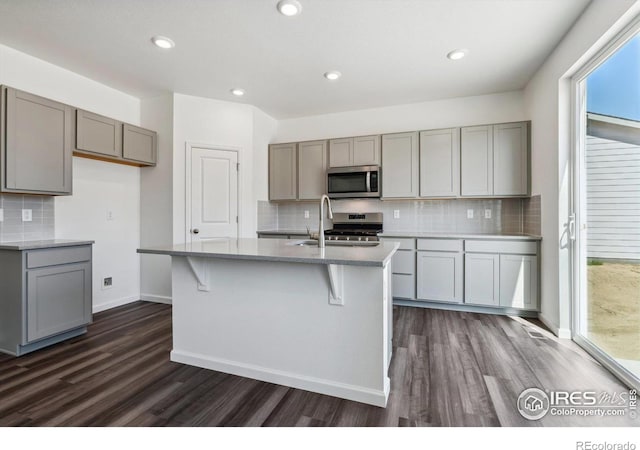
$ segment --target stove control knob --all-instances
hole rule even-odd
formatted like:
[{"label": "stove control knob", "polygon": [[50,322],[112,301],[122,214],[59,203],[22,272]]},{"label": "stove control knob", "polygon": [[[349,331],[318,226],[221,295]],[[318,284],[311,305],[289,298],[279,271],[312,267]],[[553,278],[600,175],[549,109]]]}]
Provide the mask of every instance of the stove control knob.
[{"label": "stove control knob", "polygon": [[347,236],[346,239],[348,242],[350,240],[350,236]]},{"label": "stove control knob", "polygon": [[358,237],[358,241],[362,241],[362,237]]},{"label": "stove control knob", "polygon": [[369,237],[366,237],[365,240],[367,243],[369,241]]}]

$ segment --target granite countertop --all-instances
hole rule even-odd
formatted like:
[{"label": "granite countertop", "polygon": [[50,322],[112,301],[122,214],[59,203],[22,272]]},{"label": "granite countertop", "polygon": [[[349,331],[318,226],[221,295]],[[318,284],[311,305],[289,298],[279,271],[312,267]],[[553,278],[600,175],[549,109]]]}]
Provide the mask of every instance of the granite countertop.
[{"label": "granite countertop", "polygon": [[77,240],[55,239],[50,240],[22,241],[0,243],[0,250],[12,250],[17,251],[41,249],[85,245],[93,244],[96,241],[88,240]]},{"label": "granite countertop", "polygon": [[276,239],[259,239],[241,238],[239,239],[214,239],[192,243],[171,245],[138,249],[138,253],[167,255],[174,256],[189,256],[228,259],[299,263],[312,264],[331,264],[382,267],[387,263],[399,247],[399,243],[391,242],[381,242],[378,246],[362,247],[328,246],[323,249],[313,246],[305,246],[295,245],[296,240]]},{"label": "granite countertop", "polygon": [[379,234],[380,237],[387,238],[391,237],[402,238],[423,238],[476,239],[516,240],[542,240],[541,236],[532,235],[521,233],[475,233],[453,232],[428,232],[406,231],[390,231]]}]

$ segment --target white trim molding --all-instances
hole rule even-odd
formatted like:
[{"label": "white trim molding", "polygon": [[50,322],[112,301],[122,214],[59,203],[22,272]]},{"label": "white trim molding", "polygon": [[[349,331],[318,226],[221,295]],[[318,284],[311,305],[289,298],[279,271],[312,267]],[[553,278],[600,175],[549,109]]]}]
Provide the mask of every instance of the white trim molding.
[{"label": "white trim molding", "polygon": [[97,305],[93,305],[92,310],[93,314],[100,312],[120,306],[135,302],[140,300],[140,296],[131,296],[127,297],[118,299],[105,303],[101,303]]},{"label": "white trim molding", "polygon": [[171,305],[172,303],[172,297],[167,296],[163,296],[151,294],[141,294],[140,300],[144,301]]},{"label": "white trim molding", "polygon": [[560,328],[556,325],[552,323],[550,319],[549,319],[541,313],[538,313],[538,319],[555,335],[561,339],[571,339],[572,335],[571,330],[567,328]]}]

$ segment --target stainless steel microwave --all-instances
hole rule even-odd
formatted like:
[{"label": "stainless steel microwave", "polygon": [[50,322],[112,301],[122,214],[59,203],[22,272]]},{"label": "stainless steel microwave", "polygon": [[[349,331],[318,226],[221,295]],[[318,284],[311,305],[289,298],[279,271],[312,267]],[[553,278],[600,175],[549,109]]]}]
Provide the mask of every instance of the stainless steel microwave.
[{"label": "stainless steel microwave", "polygon": [[332,168],[327,171],[328,182],[327,183],[329,198],[379,198],[381,190],[380,175],[380,166],[353,166],[351,167]]}]

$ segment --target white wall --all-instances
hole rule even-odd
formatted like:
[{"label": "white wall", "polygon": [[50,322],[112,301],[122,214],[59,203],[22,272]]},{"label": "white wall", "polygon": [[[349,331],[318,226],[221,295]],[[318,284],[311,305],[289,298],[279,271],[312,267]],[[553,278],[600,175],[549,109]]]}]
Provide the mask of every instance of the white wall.
[{"label": "white wall", "polygon": [[385,133],[422,130],[527,120],[522,91],[517,91],[487,95],[457,98],[410,104],[329,114],[282,120],[278,122],[276,142],[287,142]]},{"label": "white wall", "polygon": [[541,295],[542,320],[555,332],[564,337],[570,337],[571,321],[570,252],[566,238],[566,225],[569,213],[569,170],[571,135],[570,116],[571,112],[570,95],[570,76],[610,40],[638,11],[638,4],[631,0],[594,0],[530,81],[525,90],[526,110],[532,121],[532,192],[542,196],[542,232]]},{"label": "white wall", "polygon": [[[174,94],[174,133],[173,214],[173,237],[175,243],[185,242],[186,230],[185,201],[185,153],[186,143],[204,144],[239,149],[240,172],[239,177],[239,209],[240,225],[239,236],[244,237],[254,237],[257,225],[257,208],[254,191],[254,106],[178,94]],[[268,124],[270,121],[259,115],[261,119],[258,129],[260,130],[259,141],[267,141],[262,120]],[[263,177],[262,170],[267,170],[265,165],[258,176]],[[262,154],[267,149],[262,149],[258,153]]]},{"label": "white wall", "polygon": [[[140,169],[133,167],[74,157],[73,172],[74,191],[73,196],[55,198],[56,238],[96,240],[93,249],[93,298],[94,312],[140,299],[140,267],[139,258],[136,253],[140,240],[139,224],[140,220]],[[101,289],[102,277],[113,277],[113,288],[105,290]],[[106,221],[107,209],[113,212],[114,221]]]},{"label": "white wall", "polygon": [[253,108],[253,181],[254,207],[257,207],[257,201],[263,200],[268,200],[268,145],[274,140],[276,135],[278,122],[273,118],[257,108]]},{"label": "white wall", "polygon": [[[56,237],[63,238],[95,240],[94,253],[94,310],[100,310],[115,305],[138,299],[140,291],[139,272],[139,258],[136,251],[139,241],[139,205],[140,187],[139,183],[140,169],[78,158],[74,158],[74,194],[70,197],[56,197]],[[133,97],[59,67],[4,46],[0,44],[0,83],[137,125],[140,118],[140,100]],[[100,289],[102,276],[114,276],[114,288],[104,291]],[[114,211],[114,221],[107,223],[106,216],[107,207]]]},{"label": "white wall", "polygon": [[[141,125],[158,132],[158,155],[156,168],[141,170],[140,194],[141,198],[140,212],[141,216],[140,231],[140,246],[154,246],[171,243],[173,238],[173,94],[168,94],[163,96],[141,100]],[[141,267],[141,299],[162,302],[170,302],[171,296],[171,260],[170,256],[152,255],[140,255]]]}]

